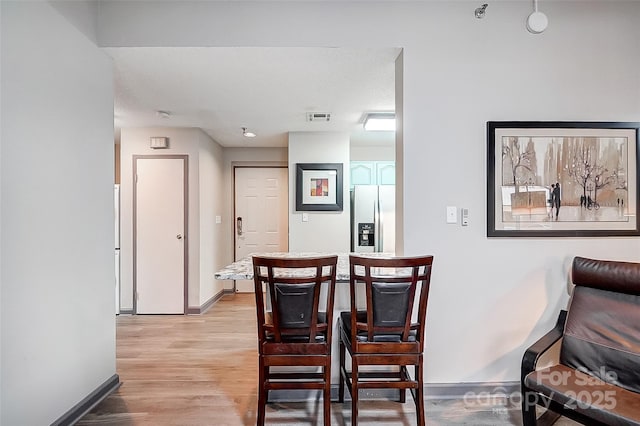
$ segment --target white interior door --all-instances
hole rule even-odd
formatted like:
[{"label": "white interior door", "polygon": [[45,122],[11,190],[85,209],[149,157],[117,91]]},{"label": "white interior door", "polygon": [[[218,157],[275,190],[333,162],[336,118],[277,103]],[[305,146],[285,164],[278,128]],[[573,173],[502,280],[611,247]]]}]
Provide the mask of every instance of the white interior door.
[{"label": "white interior door", "polygon": [[[288,252],[288,168],[253,168],[235,167],[235,260],[241,259],[253,253],[264,252]],[[253,281],[236,281],[236,292],[254,292]]]},{"label": "white interior door", "polygon": [[135,263],[136,313],[141,314],[184,314],[186,229],[185,222],[185,168],[186,158],[157,158],[136,158],[136,162],[135,223]]}]

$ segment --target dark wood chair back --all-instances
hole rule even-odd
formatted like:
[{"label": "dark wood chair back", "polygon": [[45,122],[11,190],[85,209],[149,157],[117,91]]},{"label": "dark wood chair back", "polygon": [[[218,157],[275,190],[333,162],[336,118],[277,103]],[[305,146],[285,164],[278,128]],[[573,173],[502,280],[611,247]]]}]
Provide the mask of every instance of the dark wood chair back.
[{"label": "dark wood chair back", "polygon": [[[359,389],[386,388],[399,389],[401,402],[405,402],[405,391],[409,388],[416,404],[417,425],[425,425],[423,393],[423,354],[426,314],[431,275],[433,256],[384,258],[350,255],[350,311],[340,312],[340,377],[339,400],[344,401],[345,383],[352,397],[352,425],[357,425]],[[390,370],[378,369],[366,372],[366,366],[389,366]],[[347,349],[352,361],[351,372],[346,369],[346,355]],[[414,366],[413,378],[409,373],[407,366]],[[359,304],[364,304],[364,308],[357,309]]]},{"label": "dark wood chair back", "polygon": [[[330,424],[330,377],[332,330],[337,261],[337,256],[294,258],[280,258],[253,256],[253,263],[259,350],[259,396],[257,425],[264,424],[266,404],[269,390],[282,389],[316,389],[323,390],[325,424]],[[307,369],[297,372],[295,367],[307,367],[309,366],[320,367],[321,372],[311,372]],[[271,366],[286,367],[293,367],[291,372],[271,371]]]},{"label": "dark wood chair back", "polygon": [[[362,257],[350,255],[350,278],[351,312],[357,316],[349,315],[351,324],[350,330],[355,351],[365,350],[368,343],[391,343],[385,346],[386,351],[405,353],[410,351],[423,352],[425,321],[433,257],[387,258]],[[364,284],[365,309],[358,311],[359,287],[360,283]],[[381,345],[375,345],[380,351]]]}]

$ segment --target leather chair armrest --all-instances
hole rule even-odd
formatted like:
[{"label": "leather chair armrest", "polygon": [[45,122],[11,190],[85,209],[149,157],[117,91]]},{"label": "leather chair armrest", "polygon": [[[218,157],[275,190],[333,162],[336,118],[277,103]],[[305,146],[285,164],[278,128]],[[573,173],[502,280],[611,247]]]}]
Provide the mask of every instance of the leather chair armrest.
[{"label": "leather chair armrest", "polygon": [[567,310],[561,310],[555,327],[543,336],[526,350],[522,359],[521,374],[521,379],[524,384],[524,379],[528,374],[536,369],[536,365],[540,356],[552,347],[563,335],[564,327],[567,315]]}]

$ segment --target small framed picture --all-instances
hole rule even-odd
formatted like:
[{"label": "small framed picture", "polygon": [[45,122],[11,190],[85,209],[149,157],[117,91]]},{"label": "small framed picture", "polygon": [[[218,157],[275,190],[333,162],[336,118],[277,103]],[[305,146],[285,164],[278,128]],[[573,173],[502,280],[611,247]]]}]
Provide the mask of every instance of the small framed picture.
[{"label": "small framed picture", "polygon": [[340,163],[298,163],[296,169],[296,211],[343,211],[343,165]]}]

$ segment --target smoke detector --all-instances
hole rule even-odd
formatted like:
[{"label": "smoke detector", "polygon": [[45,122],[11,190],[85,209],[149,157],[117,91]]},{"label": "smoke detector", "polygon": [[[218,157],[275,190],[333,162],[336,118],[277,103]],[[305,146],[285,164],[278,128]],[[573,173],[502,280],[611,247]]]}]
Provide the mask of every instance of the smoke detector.
[{"label": "smoke detector", "polygon": [[307,121],[310,122],[317,122],[321,121],[326,122],[330,121],[331,115],[330,113],[316,112],[310,112],[308,113],[307,114]]}]

